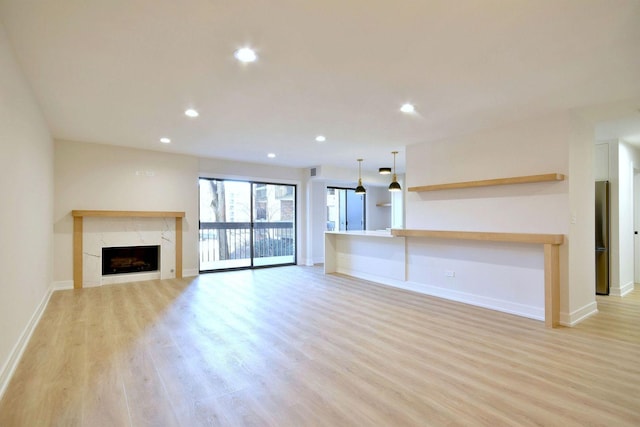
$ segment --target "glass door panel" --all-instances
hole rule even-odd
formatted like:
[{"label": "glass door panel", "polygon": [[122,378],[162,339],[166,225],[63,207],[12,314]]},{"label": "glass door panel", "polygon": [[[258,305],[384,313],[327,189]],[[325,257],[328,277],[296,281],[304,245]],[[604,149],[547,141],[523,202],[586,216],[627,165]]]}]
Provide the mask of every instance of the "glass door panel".
[{"label": "glass door panel", "polygon": [[354,189],[331,187],[327,187],[326,208],[327,215],[326,230],[331,231],[362,230],[366,230],[365,203],[365,195],[360,195],[356,194]]},{"label": "glass door panel", "polygon": [[199,238],[200,250],[200,271],[247,267],[251,267],[251,185],[247,182],[224,180],[200,179],[200,234]]},{"label": "glass door panel", "polygon": [[364,195],[356,194],[355,190],[350,189],[346,190],[346,230],[365,230],[364,202]]},{"label": "glass door panel", "polygon": [[253,260],[254,266],[268,266],[295,263],[295,207],[296,197],[294,185],[269,184],[265,183],[253,183],[253,204],[254,208],[253,223]]}]

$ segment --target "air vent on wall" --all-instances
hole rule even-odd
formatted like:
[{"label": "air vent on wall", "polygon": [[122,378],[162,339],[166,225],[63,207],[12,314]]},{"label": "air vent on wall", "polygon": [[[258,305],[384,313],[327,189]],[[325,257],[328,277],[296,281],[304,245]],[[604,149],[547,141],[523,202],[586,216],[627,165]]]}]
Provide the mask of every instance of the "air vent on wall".
[{"label": "air vent on wall", "polygon": [[317,169],[314,167],[312,168],[310,168],[310,175],[311,177],[315,177],[317,173]]}]

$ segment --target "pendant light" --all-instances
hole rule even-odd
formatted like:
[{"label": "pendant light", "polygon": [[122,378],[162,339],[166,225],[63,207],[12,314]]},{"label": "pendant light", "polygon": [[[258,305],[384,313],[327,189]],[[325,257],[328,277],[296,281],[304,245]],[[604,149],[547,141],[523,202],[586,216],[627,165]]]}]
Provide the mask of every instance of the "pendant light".
[{"label": "pendant light", "polygon": [[358,180],[358,184],[355,190],[355,194],[364,194],[367,192],[366,191],[362,184],[361,173],[361,163],[364,159],[357,159],[359,166]]},{"label": "pendant light", "polygon": [[380,168],[379,169],[379,174],[383,175],[387,175],[391,174],[392,171],[391,168],[387,167],[382,167]]},{"label": "pendant light", "polygon": [[393,157],[394,157],[393,166],[393,178],[391,183],[388,188],[388,190],[393,192],[402,190],[400,185],[397,180],[396,169],[396,155],[399,151],[392,151]]}]

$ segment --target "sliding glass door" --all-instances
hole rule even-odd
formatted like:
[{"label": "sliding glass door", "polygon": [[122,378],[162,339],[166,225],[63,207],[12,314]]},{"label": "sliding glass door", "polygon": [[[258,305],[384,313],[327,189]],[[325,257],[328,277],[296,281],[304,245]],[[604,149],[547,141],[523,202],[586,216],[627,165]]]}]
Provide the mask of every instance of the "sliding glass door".
[{"label": "sliding glass door", "polygon": [[293,185],[200,178],[200,271],[207,271],[295,264],[295,243],[296,229],[295,225],[296,187]]},{"label": "sliding glass door", "polygon": [[328,187],[326,199],[327,217],[326,229],[329,231],[343,231],[366,230],[365,215],[365,195],[355,193],[355,189],[332,187]]}]

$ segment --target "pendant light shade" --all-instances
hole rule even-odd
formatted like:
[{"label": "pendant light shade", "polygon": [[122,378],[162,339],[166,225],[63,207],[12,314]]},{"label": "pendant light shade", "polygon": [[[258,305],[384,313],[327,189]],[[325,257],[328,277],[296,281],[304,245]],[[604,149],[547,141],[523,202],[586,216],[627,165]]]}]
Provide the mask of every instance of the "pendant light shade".
[{"label": "pendant light shade", "polygon": [[380,168],[379,169],[379,174],[384,175],[392,174],[390,173],[392,172],[391,168],[387,167],[382,167]]},{"label": "pendant light shade", "polygon": [[355,190],[355,194],[366,194],[366,191],[362,184],[361,173],[361,163],[364,159],[357,159],[359,165],[358,180],[358,184]]},{"label": "pendant light shade", "polygon": [[399,151],[392,151],[393,157],[394,157],[393,164],[393,174],[392,181],[388,188],[388,190],[393,192],[397,191],[401,191],[402,189],[400,185],[397,180],[396,169],[396,155]]}]

